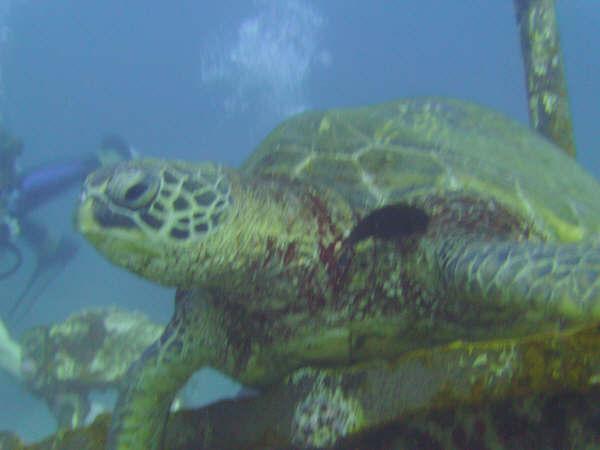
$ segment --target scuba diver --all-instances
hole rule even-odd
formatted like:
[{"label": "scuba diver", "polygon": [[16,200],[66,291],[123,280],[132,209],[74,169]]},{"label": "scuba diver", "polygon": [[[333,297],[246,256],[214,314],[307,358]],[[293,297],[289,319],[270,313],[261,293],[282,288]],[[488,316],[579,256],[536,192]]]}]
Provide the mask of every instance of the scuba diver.
[{"label": "scuba diver", "polygon": [[24,289],[16,300],[9,312],[9,316],[13,316],[17,309],[26,301],[24,314],[46,287],[60,272],[74,256],[77,250],[76,242],[66,236],[56,240],[44,225],[30,218],[30,213],[67,190],[81,183],[88,174],[100,167],[134,157],[135,152],[120,136],[110,135],[103,139],[98,153],[82,157],[47,163],[21,172],[17,166],[17,159],[22,154],[23,144],[21,140],[13,136],[6,130],[0,127],[0,260],[3,260],[0,269],[0,280],[5,279],[17,271],[22,263],[22,253],[16,242],[22,240],[32,248],[36,259],[34,269],[28,280]]}]

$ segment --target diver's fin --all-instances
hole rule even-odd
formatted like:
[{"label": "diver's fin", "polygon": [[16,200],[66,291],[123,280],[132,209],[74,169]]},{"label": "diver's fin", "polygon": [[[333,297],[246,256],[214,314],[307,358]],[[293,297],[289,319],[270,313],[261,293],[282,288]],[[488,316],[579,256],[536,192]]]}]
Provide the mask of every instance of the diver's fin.
[{"label": "diver's fin", "polygon": [[61,238],[58,242],[53,239],[45,228],[38,224],[28,221],[23,221],[22,226],[23,236],[31,246],[36,256],[35,268],[28,280],[24,289],[12,306],[8,314],[14,321],[16,310],[21,309],[21,316],[25,315],[31,308],[37,299],[43,292],[50,282],[54,280],[60,273],[77,252],[78,246],[75,241],[66,237]]}]

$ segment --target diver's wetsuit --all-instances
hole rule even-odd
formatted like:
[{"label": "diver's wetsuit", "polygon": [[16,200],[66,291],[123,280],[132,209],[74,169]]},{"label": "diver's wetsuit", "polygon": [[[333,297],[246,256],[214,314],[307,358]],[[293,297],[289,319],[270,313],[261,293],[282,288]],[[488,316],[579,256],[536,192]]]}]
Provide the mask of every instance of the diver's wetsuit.
[{"label": "diver's wetsuit", "polygon": [[16,244],[18,238],[23,237],[37,253],[42,254],[47,250],[43,247],[48,246],[50,237],[44,226],[27,220],[26,216],[40,206],[83,180],[87,174],[99,167],[98,158],[84,158],[86,159],[63,161],[44,165],[26,172],[16,177],[11,185],[4,185],[0,193],[0,249],[9,262],[4,262],[0,270],[0,279],[6,278],[18,270],[22,262],[22,255]]},{"label": "diver's wetsuit", "polygon": [[[27,216],[36,209],[67,190],[80,184],[87,175],[108,162],[129,159],[133,156],[133,151],[124,140],[116,136],[109,136],[103,140],[99,154],[48,163],[20,173],[16,173],[15,162],[16,156],[21,153],[21,144],[18,140],[18,152],[2,149],[6,160],[2,168],[0,187],[0,249],[10,261],[0,268],[0,279],[8,277],[20,267],[22,259],[21,252],[16,244],[17,238],[23,238],[32,248],[37,258],[36,267],[24,291],[17,301],[11,312],[29,295],[29,303],[39,295],[49,280],[44,281],[43,276],[53,278],[52,273],[62,268],[75,254],[76,244],[66,237],[58,241],[54,240],[44,225],[31,220]],[[2,133],[0,129],[0,142]]]},{"label": "diver's wetsuit", "polygon": [[[100,167],[101,163],[96,156],[89,156],[84,158],[59,161],[48,163],[26,171],[17,177],[13,185],[5,189],[1,192],[0,243],[0,248],[11,254],[12,260],[0,273],[0,279],[5,278],[15,272],[20,267],[22,260],[21,252],[16,245],[16,241],[21,237],[30,245],[39,258],[55,251],[52,247],[57,245],[44,225],[28,219],[27,216],[41,206],[69,189],[74,187],[81,183],[88,174]],[[69,245],[70,251],[61,254],[61,258],[73,256],[74,250],[74,245]]]},{"label": "diver's wetsuit", "polygon": [[13,217],[9,210],[9,204],[18,183],[18,178],[16,164],[16,160],[22,153],[23,144],[21,140],[13,136],[5,129],[0,126],[0,244],[11,241],[18,233],[19,228],[17,220]]}]

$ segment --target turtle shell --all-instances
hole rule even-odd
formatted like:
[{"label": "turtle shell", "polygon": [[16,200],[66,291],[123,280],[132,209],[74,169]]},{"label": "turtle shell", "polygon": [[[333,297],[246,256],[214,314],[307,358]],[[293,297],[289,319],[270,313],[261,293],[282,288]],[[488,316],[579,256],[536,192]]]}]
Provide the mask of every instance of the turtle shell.
[{"label": "turtle shell", "polygon": [[563,151],[539,135],[501,114],[481,106],[460,100],[437,98],[421,98],[396,101],[360,108],[305,112],[284,122],[270,134],[242,167],[248,174],[262,176],[291,177],[319,187],[333,188],[358,210],[368,211],[386,204],[411,201],[416,198],[457,192],[479,198],[492,198],[532,225],[536,231],[548,239],[569,242],[579,241],[597,233],[600,228],[600,204],[597,200],[600,185]]}]

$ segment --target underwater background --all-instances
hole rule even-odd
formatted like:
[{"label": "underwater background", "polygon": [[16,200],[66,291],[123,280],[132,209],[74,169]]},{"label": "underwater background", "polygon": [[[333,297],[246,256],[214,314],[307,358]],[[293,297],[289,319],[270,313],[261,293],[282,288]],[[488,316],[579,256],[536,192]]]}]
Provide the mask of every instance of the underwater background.
[{"label": "underwater background", "polygon": [[[245,159],[265,134],[284,118],[301,110],[374,103],[401,97],[431,95],[458,97],[490,106],[526,124],[527,116],[523,69],[512,1],[463,0],[455,3],[436,0],[407,0],[399,2],[352,0],[223,0],[215,1],[101,0],[0,0],[0,110],[3,124],[26,142],[21,164],[25,168],[66,156],[82,155],[96,150],[104,133],[116,132],[124,136],[142,155],[193,160],[212,160],[235,166]],[[173,290],[157,287],[109,264],[79,237],[80,253],[23,318],[8,324],[15,336],[36,325],[57,323],[76,311],[95,306],[112,305],[142,311],[156,322],[166,323],[172,310]],[[596,141],[600,111],[600,4],[592,0],[557,0],[557,8],[579,160],[594,175],[600,178],[600,155]],[[11,429],[27,440],[38,439],[54,431],[55,423],[46,406],[8,376],[0,373],[0,429]],[[35,216],[58,234],[74,233],[71,219],[78,193],[76,189],[38,211]],[[236,393],[237,385],[212,372],[203,370],[195,384],[194,395],[200,403]],[[32,254],[25,253],[25,266],[13,277],[0,283],[0,312],[4,317],[32,269]]]}]

